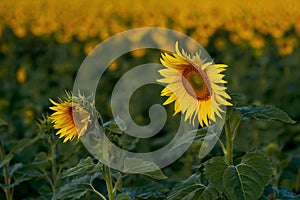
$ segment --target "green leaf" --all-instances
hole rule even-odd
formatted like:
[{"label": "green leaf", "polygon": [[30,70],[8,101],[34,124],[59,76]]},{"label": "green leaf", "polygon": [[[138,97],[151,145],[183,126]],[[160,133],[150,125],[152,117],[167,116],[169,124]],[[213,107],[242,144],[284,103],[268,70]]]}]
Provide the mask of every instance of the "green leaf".
[{"label": "green leaf", "polygon": [[300,195],[298,195],[287,189],[282,187],[280,188],[276,188],[269,185],[265,189],[264,194],[261,198],[261,200],[263,199],[267,199],[268,200],[270,196],[274,199],[279,200],[298,200],[300,199]]},{"label": "green leaf", "polygon": [[205,175],[210,183],[214,186],[221,192],[225,194],[230,200],[247,200],[258,199],[262,194],[264,187],[269,181],[271,177],[273,171],[270,163],[263,153],[259,152],[254,152],[245,155],[242,159],[241,163],[235,166],[233,165],[229,165],[220,157],[216,157],[206,164],[205,169]]},{"label": "green leaf", "polygon": [[225,171],[228,167],[227,163],[225,162],[224,158],[220,157],[214,157],[205,165],[204,169],[204,173],[207,178],[209,181],[209,183],[213,184],[220,192],[224,191],[223,180],[223,176]]},{"label": "green leaf", "polygon": [[270,179],[273,172],[273,169],[270,162],[264,154],[258,151],[257,151],[250,153],[243,156],[241,163],[242,164],[249,166],[259,174],[263,180],[263,182],[267,183]]},{"label": "green leaf", "polygon": [[167,195],[167,200],[180,200],[184,199],[185,200],[198,200],[207,199],[216,199],[219,195],[218,190],[212,186],[210,185],[206,186],[200,182],[200,175],[194,174],[191,176],[186,180],[174,186],[171,192]]},{"label": "green leaf", "polygon": [[11,153],[12,152],[17,154],[20,153],[23,149],[31,144],[31,139],[27,138],[23,138],[25,139],[21,139],[20,141],[15,141],[10,144]]},{"label": "green leaf", "polygon": [[10,152],[16,154],[20,153],[23,149],[31,145],[37,141],[39,138],[40,140],[40,135],[35,136],[37,137],[31,138],[25,138],[18,141],[15,141],[10,144]]},{"label": "green leaf", "polygon": [[122,134],[125,129],[127,128],[125,123],[120,117],[116,117],[115,119],[104,124],[104,125],[108,131],[112,132],[113,133]]},{"label": "green leaf", "polygon": [[145,175],[152,177],[150,178],[159,179],[165,179],[167,178],[160,169],[155,163],[149,161],[145,161],[141,159],[137,158],[125,158],[124,163],[124,172],[128,171],[129,172],[136,172]]},{"label": "green leaf", "polygon": [[296,121],[292,120],[288,115],[288,114],[278,108],[268,105],[264,106],[260,106],[252,105],[251,106],[241,107],[234,108],[237,110],[242,114],[240,118],[243,120],[251,119],[255,119],[261,121],[265,121],[276,120],[281,121],[287,123],[296,123]]},{"label": "green leaf", "polygon": [[0,126],[8,125],[7,124],[7,122],[1,119],[0,120]]},{"label": "green leaf", "polygon": [[96,178],[96,176],[86,175],[87,176],[80,177],[76,177],[72,179],[66,183],[62,187],[58,188],[54,195],[53,194],[52,200],[60,199],[64,199],[68,198],[77,199],[81,197],[86,194],[87,191],[92,191],[93,189],[91,185],[92,181]]},{"label": "green leaf", "polygon": [[119,191],[122,193],[128,194],[132,199],[146,200],[161,199],[165,199],[166,197],[165,193],[169,192],[169,189],[163,184],[156,180],[152,179],[151,179],[145,176],[138,176],[140,177],[135,177],[133,182],[131,186],[127,188],[123,188]]},{"label": "green leaf", "polygon": [[9,164],[9,163],[12,159],[14,156],[13,154],[9,154],[5,156],[5,159],[0,162],[0,168],[4,166],[5,165]]},{"label": "green leaf", "polygon": [[226,120],[230,118],[233,112],[234,108],[235,107],[245,99],[245,95],[240,93],[234,93],[230,94],[231,99],[229,101],[234,105],[232,106],[227,106],[226,111]]},{"label": "green leaf", "polygon": [[229,100],[232,104],[236,106],[237,105],[243,101],[246,97],[244,94],[240,93],[233,93],[231,94],[230,95],[231,99]]},{"label": "green leaf", "polygon": [[19,169],[23,167],[23,164],[21,163],[18,163],[14,164],[12,167],[11,165],[8,169],[10,179],[14,173]]},{"label": "green leaf", "polygon": [[41,152],[37,154],[34,159],[32,163],[31,164],[32,166],[41,170],[41,171],[45,171],[47,168],[51,166],[50,160],[45,152]]},{"label": "green leaf", "polygon": [[50,186],[46,185],[41,185],[38,190],[39,194],[43,196],[44,197],[48,197],[46,198],[44,199],[51,199],[52,195],[52,190]]},{"label": "green leaf", "polygon": [[49,169],[46,167],[50,167],[50,163],[44,164],[37,164],[33,162],[28,164],[22,166],[22,167],[17,170],[17,174],[21,174],[28,177],[33,178],[41,177],[45,177],[45,172]]},{"label": "green leaf", "polygon": [[118,196],[117,194],[116,200],[131,200],[130,196],[129,196],[126,194],[119,194]]},{"label": "green leaf", "polygon": [[78,175],[82,175],[84,174],[97,172],[101,172],[102,168],[103,165],[100,163],[96,164],[94,163],[92,158],[90,157],[88,157],[88,158],[80,160],[80,162],[76,166],[71,168],[64,171],[63,172],[61,178]]},{"label": "green leaf", "polygon": [[26,181],[30,179],[30,177],[24,176],[21,177],[15,180],[12,184],[7,184],[9,185],[5,184],[0,184],[0,186],[4,189],[8,188],[12,188],[18,185],[22,182]]}]

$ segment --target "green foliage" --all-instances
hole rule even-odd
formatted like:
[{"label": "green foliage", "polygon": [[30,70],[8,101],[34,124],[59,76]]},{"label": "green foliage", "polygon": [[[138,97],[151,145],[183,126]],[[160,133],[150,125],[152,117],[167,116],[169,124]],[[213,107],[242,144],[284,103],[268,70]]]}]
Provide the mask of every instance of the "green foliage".
[{"label": "green foliage", "polygon": [[126,194],[119,194],[118,196],[117,194],[116,200],[131,200],[130,196],[129,196]]},{"label": "green foliage", "polygon": [[117,133],[118,134],[122,134],[125,129],[126,129],[126,125],[124,121],[118,117],[117,116],[114,120],[107,122],[104,124],[104,127],[106,127],[107,132]]},{"label": "green foliage", "polygon": [[218,191],[214,186],[210,185],[207,186],[201,183],[201,176],[196,174],[194,174],[191,176],[186,180],[182,182],[177,184],[168,195],[167,199],[170,200],[183,200],[181,199],[188,200],[192,200],[211,199],[215,199],[219,196],[219,192]]},{"label": "green foliage", "polygon": [[96,192],[94,193],[102,195],[97,191],[96,191],[92,184],[95,179],[98,178],[102,178],[101,173],[102,171],[103,173],[103,164],[99,162],[95,164],[90,156],[85,159],[83,159],[79,161],[78,165],[75,166],[65,170],[61,173],[60,180],[65,183],[57,189],[54,193],[52,199],[66,199],[70,198],[74,199],[78,199],[83,196],[89,191]]},{"label": "green foliage", "polygon": [[7,122],[1,119],[0,120],[0,126],[8,125],[7,124]]},{"label": "green foliage", "polygon": [[136,158],[126,158],[124,161],[124,171],[130,170],[131,173],[136,172],[134,171],[139,172],[139,170],[141,174],[146,175],[152,178],[157,179],[166,179],[167,177],[163,174],[161,170],[155,163],[147,161],[144,161],[140,159]]},{"label": "green foliage", "polygon": [[300,195],[296,195],[296,194],[284,188],[275,188],[269,185],[264,189],[264,193],[263,196],[258,200],[267,200],[271,199],[278,200],[298,200],[300,199]]},{"label": "green foliage", "polygon": [[[125,167],[132,169],[132,162],[154,171],[137,175],[125,174],[114,171],[111,174],[117,200],[138,199],[232,199],[249,198],[258,199],[267,183],[273,184],[266,187],[260,199],[299,199],[300,138],[299,133],[300,127],[293,119],[300,121],[299,56],[299,45],[294,47],[294,51],[288,56],[279,55],[276,50],[276,41],[268,35],[264,36],[265,46],[261,49],[253,49],[243,40],[237,45],[231,41],[231,34],[224,30],[215,30],[206,48],[217,63],[225,63],[229,65],[226,76],[228,90],[247,94],[247,99],[242,93],[230,93],[233,107],[227,107],[226,120],[233,120],[231,124],[233,128],[238,119],[234,119],[238,113],[243,122],[237,129],[237,139],[233,151],[233,165],[227,164],[222,157],[216,157],[224,154],[218,145],[202,160],[197,159],[198,149],[206,133],[206,129],[195,130],[197,134],[193,145],[180,159],[163,171],[153,164],[138,160],[126,160]],[[107,199],[107,192],[101,164],[95,163],[79,140],[63,144],[59,138],[55,136],[55,131],[48,117],[43,117],[38,123],[38,129],[35,125],[41,114],[49,112],[49,98],[54,99],[64,94],[64,90],[72,88],[76,73],[85,56],[83,47],[91,41],[100,42],[98,35],[83,41],[73,38],[66,44],[57,43],[54,35],[44,35],[37,37],[29,33],[24,37],[17,37],[10,28],[3,26],[1,30],[0,75],[0,133],[3,153],[0,162],[0,184],[1,188],[0,199],[6,199],[8,194],[15,199],[87,199],[99,199],[98,190]],[[110,97],[114,83],[132,67],[142,63],[158,62],[160,51],[146,51],[145,56],[137,58],[129,53],[117,59],[116,70],[106,70],[95,97],[97,108],[106,122],[111,119]],[[144,143],[123,133],[126,127],[119,118],[105,124],[109,138],[124,149],[132,151],[149,151],[158,148],[161,141],[167,141],[168,137],[157,136],[156,141]],[[157,97],[149,98],[143,93],[136,95],[138,100],[132,103],[133,118],[139,123],[146,124],[148,119],[148,110],[144,110],[144,104],[152,104],[152,100],[160,102],[159,91]],[[247,154],[240,158],[245,153],[234,151],[241,147],[249,150],[260,146],[265,152],[265,156],[258,152]],[[23,69],[26,76],[25,82],[19,83],[16,74],[19,69]],[[178,124],[169,122],[162,134],[171,133]],[[224,41],[224,50],[217,49],[214,43],[218,40]],[[273,176],[270,180],[271,170],[266,155],[273,165]],[[171,116],[174,109],[169,106],[166,111]],[[285,122],[294,125],[286,125],[275,121]],[[277,107],[289,112],[291,117]],[[200,166],[195,173],[193,166]],[[224,133],[219,141],[224,142]],[[294,33],[293,27],[291,33],[287,32],[286,36]],[[246,143],[240,143],[240,138],[244,139]],[[182,140],[179,145],[189,142]],[[194,33],[192,27],[188,32]],[[277,106],[263,106],[268,104]],[[250,192],[250,188],[256,191]]]},{"label": "green foliage", "polygon": [[10,144],[10,154],[16,154],[20,153],[23,149],[29,146],[34,144],[39,138],[40,140],[41,135],[38,135],[34,138],[25,138],[18,141],[12,141]]},{"label": "green foliage", "polygon": [[0,184],[1,188],[6,189],[11,189],[23,182],[28,180],[31,178],[29,177],[23,176],[25,177],[22,177],[15,179],[13,183],[11,184],[1,184],[1,186]]},{"label": "green foliage", "polygon": [[1,160],[0,165],[0,170],[2,167],[3,173],[2,175],[4,180],[3,183],[0,183],[0,187],[2,188],[5,193],[6,197],[6,199],[11,199],[13,196],[15,187],[26,181],[30,180],[32,177],[30,174],[26,173],[22,173],[22,170],[26,165],[20,162],[17,162],[12,164],[12,160],[19,154],[27,147],[31,145],[41,138],[41,135],[37,134],[34,138],[28,139],[30,138],[25,138],[18,141],[13,141],[9,144],[10,150],[10,152],[6,153],[5,150],[2,140],[0,138],[0,156]]},{"label": "green foliage", "polygon": [[78,199],[87,193],[87,191],[93,191],[92,182],[97,176],[98,175],[92,175],[94,176],[88,175],[86,175],[82,177],[77,177],[70,180],[56,191],[54,194],[52,199],[54,200],[59,199],[67,199],[71,198],[74,199]]},{"label": "green foliage", "polygon": [[215,157],[205,165],[205,174],[210,184],[217,188],[219,192],[225,194],[229,199],[246,200],[258,199],[261,195],[263,191],[263,187],[268,184],[272,174],[272,169],[270,164],[267,158],[262,153],[258,152],[255,152],[244,155],[240,163],[236,165],[229,165],[225,162],[223,158],[219,157]]},{"label": "green foliage", "polygon": [[238,106],[241,102],[245,100],[245,95],[240,93],[234,93],[230,94],[230,96],[231,97],[230,101],[233,105],[234,106],[227,107],[226,112],[226,120],[228,120],[231,116],[236,106]]},{"label": "green foliage", "polygon": [[63,178],[72,176],[76,176],[85,174],[89,174],[97,172],[101,172],[103,169],[103,164],[99,162],[96,164],[95,165],[91,157],[87,157],[86,159],[80,160],[80,162],[74,167],[68,169],[62,172],[62,174],[60,178]]},{"label": "green foliage", "polygon": [[276,120],[281,121],[287,123],[291,123],[293,124],[297,122],[293,120],[285,113],[285,112],[273,106],[268,105],[266,106],[262,106],[250,105],[252,106],[240,107],[239,107],[234,108],[242,113],[241,118],[242,120],[253,119],[251,118],[261,121],[265,121]]},{"label": "green foliage", "polygon": [[[165,184],[168,182],[161,182],[157,180],[150,178],[146,176],[135,176],[131,175],[131,177],[127,177],[128,179],[133,178],[133,180],[132,184],[126,186],[124,185],[122,189],[121,188],[120,193],[127,194],[131,199],[144,200],[154,200],[152,199],[159,200],[166,199],[166,195],[169,191]],[[124,183],[126,180],[125,178]]]}]

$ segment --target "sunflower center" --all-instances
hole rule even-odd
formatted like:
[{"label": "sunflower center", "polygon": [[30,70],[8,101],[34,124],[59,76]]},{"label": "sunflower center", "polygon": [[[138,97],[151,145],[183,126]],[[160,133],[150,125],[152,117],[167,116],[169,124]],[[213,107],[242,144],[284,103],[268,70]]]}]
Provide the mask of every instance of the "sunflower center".
[{"label": "sunflower center", "polygon": [[211,89],[208,78],[206,74],[200,70],[197,70],[194,66],[190,65],[184,69],[184,70],[182,74],[183,75],[182,80],[184,86],[187,92],[192,96],[198,100],[206,100],[210,98],[211,94]]}]

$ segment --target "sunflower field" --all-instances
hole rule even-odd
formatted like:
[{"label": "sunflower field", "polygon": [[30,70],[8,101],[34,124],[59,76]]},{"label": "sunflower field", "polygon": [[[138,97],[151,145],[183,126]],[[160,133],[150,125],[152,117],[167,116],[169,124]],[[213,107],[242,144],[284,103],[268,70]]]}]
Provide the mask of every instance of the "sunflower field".
[{"label": "sunflower field", "polygon": [[[61,199],[144,200],[157,199],[180,200],[210,199],[247,200],[300,199],[300,80],[300,2],[296,0],[208,1],[176,1],[166,0],[132,1],[128,0],[118,1],[90,0],[59,1],[1,0],[0,6],[0,199],[7,200],[18,199]],[[88,96],[72,94],[73,84],[81,64],[97,45],[115,35],[128,30],[142,27],[157,27],[170,29],[185,34],[199,43],[210,55],[216,64],[201,65],[200,58],[183,55],[181,48],[174,54],[153,49],[134,50],[121,56],[108,66],[95,93],[95,106]],[[167,123],[162,132],[151,139],[137,138],[127,135],[122,127],[123,119],[113,119],[110,98],[116,84],[123,74],[134,67],[145,63],[160,63],[168,69],[159,71],[166,84],[172,85],[174,81],[168,77],[173,67],[190,82],[195,75],[198,81],[189,88],[196,91],[193,97],[184,83],[183,88],[200,104],[176,105],[180,98],[158,85],[147,85],[144,90],[140,89],[131,97],[130,114],[137,124],[145,126],[150,122],[148,111],[153,103],[164,104],[168,117],[176,122]],[[201,125],[195,130],[196,137],[187,150],[176,161],[161,169],[156,166],[137,159],[125,162],[124,167],[136,164],[153,169],[142,173],[128,173],[108,167],[92,155],[80,139],[91,129],[92,115],[96,116],[101,128],[112,143],[128,151],[145,153],[159,149],[171,140],[178,124],[179,114],[173,116],[174,112],[185,114],[188,121],[198,117]],[[198,151],[205,141],[203,133],[214,120],[224,112],[221,105],[226,107],[225,125],[218,142],[206,156],[199,158]],[[154,33],[150,37],[153,44],[165,40]],[[143,40],[143,36],[133,35],[128,40],[136,42]],[[208,104],[200,102],[212,97],[212,109],[207,108]],[[81,117],[78,125],[72,117],[72,113],[78,113]],[[206,83],[205,92],[198,88]],[[178,70],[179,63],[187,68]],[[199,63],[199,69],[193,69]],[[101,147],[102,138],[97,147]]]}]

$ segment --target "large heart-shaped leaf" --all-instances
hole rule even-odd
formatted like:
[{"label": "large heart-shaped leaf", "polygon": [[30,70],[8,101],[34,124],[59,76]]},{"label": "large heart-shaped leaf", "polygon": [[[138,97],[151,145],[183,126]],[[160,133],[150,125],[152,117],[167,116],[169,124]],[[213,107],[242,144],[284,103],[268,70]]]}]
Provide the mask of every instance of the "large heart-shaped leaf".
[{"label": "large heart-shaped leaf", "polygon": [[229,199],[234,200],[249,200],[258,199],[261,195],[263,191],[264,187],[269,181],[271,177],[273,171],[270,163],[263,153],[259,152],[254,152],[245,155],[242,159],[241,163],[237,165],[229,165],[220,157],[216,157],[206,164],[205,169],[205,175],[211,184],[217,188],[221,192],[225,194]]}]

